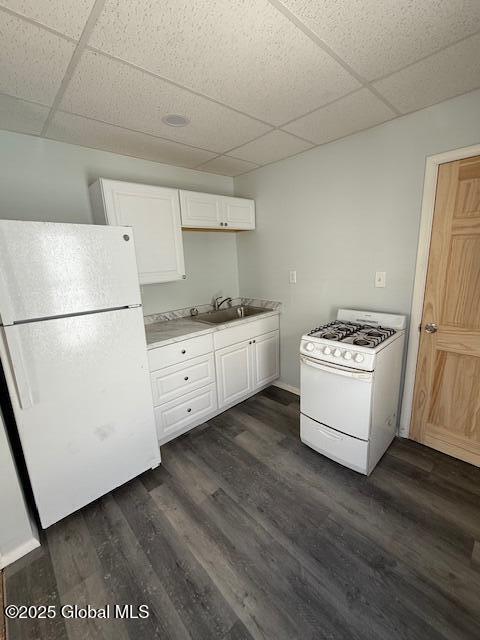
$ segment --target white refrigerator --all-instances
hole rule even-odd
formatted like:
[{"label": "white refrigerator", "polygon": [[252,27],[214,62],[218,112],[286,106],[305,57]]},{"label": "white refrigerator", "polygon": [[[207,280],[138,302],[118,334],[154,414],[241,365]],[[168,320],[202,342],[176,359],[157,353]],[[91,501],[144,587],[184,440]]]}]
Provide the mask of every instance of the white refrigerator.
[{"label": "white refrigerator", "polygon": [[0,357],[41,524],[45,528],[148,469],[159,466],[160,454],[156,435],[141,302],[132,232],[129,227],[121,227],[13,221],[0,221]]}]

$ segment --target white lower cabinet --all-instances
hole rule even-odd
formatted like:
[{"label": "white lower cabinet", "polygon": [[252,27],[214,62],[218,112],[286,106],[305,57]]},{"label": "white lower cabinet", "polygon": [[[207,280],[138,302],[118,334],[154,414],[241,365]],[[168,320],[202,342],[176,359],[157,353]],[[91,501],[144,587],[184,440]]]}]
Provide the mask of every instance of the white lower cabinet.
[{"label": "white lower cabinet", "polygon": [[206,421],[226,408],[247,398],[276,379],[279,374],[279,344],[278,315],[265,318],[222,330],[208,335],[191,338],[149,350],[149,362],[159,444],[163,444],[194,427]]},{"label": "white lower cabinet", "polygon": [[279,330],[255,337],[251,340],[220,349],[215,354],[217,380],[218,402],[220,409],[231,405],[247,397],[274,380],[279,376]]},{"label": "white lower cabinet", "polygon": [[279,331],[277,330],[270,333],[260,336],[253,340],[253,372],[254,388],[256,389],[265,385],[279,377]]},{"label": "white lower cabinet", "polygon": [[217,380],[218,403],[220,408],[230,405],[251,394],[254,388],[252,364],[252,341],[245,341],[216,351],[215,355]]}]

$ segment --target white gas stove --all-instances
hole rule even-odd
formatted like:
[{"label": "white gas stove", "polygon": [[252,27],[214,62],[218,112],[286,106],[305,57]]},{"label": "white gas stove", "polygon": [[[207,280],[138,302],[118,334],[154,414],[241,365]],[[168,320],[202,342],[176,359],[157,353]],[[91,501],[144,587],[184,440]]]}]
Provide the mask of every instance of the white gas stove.
[{"label": "white gas stove", "polygon": [[300,348],[301,362],[301,439],[307,445],[342,464],[362,473],[370,474],[396,434],[398,404],[406,320],[406,316],[345,309],[339,309],[337,320],[316,328],[302,336]]}]

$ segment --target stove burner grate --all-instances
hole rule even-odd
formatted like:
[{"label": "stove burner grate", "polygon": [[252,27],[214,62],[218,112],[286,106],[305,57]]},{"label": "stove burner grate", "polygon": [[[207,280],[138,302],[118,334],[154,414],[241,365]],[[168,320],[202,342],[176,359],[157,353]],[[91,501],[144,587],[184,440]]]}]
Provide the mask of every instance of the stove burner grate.
[{"label": "stove burner grate", "polygon": [[347,321],[340,321],[336,320],[311,330],[308,335],[314,337],[330,340],[344,342],[351,344],[373,348],[395,334],[395,330],[387,327],[366,325],[363,325]]},{"label": "stove burner grate", "polygon": [[352,335],[357,331],[362,328],[362,325],[345,321],[333,321],[310,331],[308,335],[329,340],[341,341],[348,336]]},{"label": "stove burner grate", "polygon": [[371,341],[361,338],[357,338],[353,340],[353,344],[360,346],[372,346],[372,345]]}]

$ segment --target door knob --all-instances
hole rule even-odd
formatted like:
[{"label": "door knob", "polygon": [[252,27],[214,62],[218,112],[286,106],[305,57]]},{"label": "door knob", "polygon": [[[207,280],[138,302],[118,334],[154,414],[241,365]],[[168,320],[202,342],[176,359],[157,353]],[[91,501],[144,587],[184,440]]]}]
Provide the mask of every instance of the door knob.
[{"label": "door knob", "polygon": [[438,327],[436,323],[429,323],[425,325],[425,331],[428,333],[432,334],[437,332],[438,328]]}]

